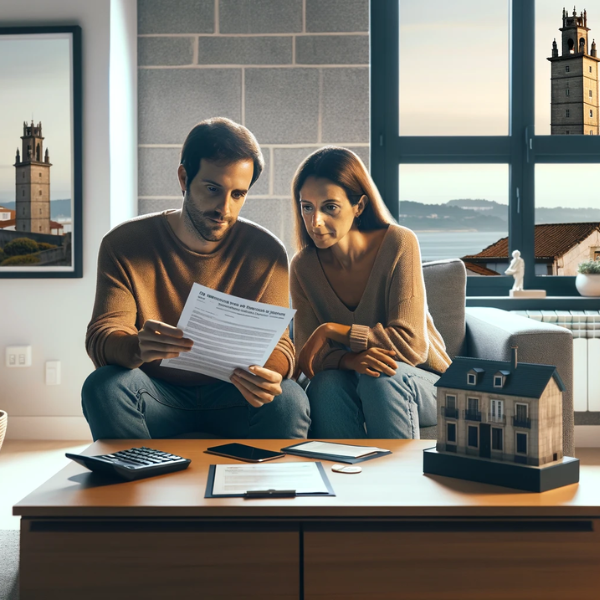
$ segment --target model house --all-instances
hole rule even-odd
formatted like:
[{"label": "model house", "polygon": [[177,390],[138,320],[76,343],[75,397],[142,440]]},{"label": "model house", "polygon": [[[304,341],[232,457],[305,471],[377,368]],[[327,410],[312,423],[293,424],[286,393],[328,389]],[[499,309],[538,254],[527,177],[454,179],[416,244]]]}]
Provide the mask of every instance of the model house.
[{"label": "model house", "polygon": [[517,348],[512,348],[512,361],[507,362],[461,357],[455,357],[449,368],[436,383],[438,404],[438,451],[539,466],[561,459],[563,455],[562,393],[564,385],[554,366],[517,362]]}]

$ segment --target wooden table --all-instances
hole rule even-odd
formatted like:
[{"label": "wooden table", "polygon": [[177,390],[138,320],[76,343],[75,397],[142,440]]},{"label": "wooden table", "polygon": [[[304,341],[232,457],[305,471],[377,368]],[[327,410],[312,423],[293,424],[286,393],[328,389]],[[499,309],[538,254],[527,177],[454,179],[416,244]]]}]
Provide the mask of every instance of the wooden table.
[{"label": "wooden table", "polygon": [[[360,475],[333,474],[330,462],[322,462],[337,496],[262,500],[204,499],[209,464],[236,462],[202,452],[209,446],[220,444],[221,440],[124,440],[93,443],[85,454],[101,454],[143,444],[193,459],[188,470],[135,482],[107,483],[73,462],[14,507],[14,515],[21,515],[21,599],[204,599],[395,599],[572,599],[583,600],[600,598],[600,449],[588,450],[582,458],[580,484],[538,494],[442,477],[422,475],[422,449],[433,446],[431,441],[401,440],[373,440],[356,442],[391,449],[394,454],[363,463]],[[272,450],[288,445],[290,441],[245,441]],[[307,460],[290,456],[285,461]]]}]

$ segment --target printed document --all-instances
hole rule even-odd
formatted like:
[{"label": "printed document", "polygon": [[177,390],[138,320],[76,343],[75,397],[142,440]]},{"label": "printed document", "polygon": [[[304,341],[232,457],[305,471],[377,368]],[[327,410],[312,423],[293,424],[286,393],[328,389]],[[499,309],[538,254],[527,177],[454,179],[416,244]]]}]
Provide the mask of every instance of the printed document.
[{"label": "printed document", "polygon": [[216,464],[212,494],[217,495],[244,494],[248,491],[257,490],[295,490],[297,494],[307,494],[328,493],[328,489],[316,462],[296,462],[292,463],[262,464],[239,465],[235,464]]},{"label": "printed document", "polygon": [[264,366],[294,314],[295,310],[248,300],[216,291],[196,283],[194,283],[177,325],[194,344],[190,352],[182,352],[178,358],[162,359],[161,366],[197,372],[228,382],[235,368],[242,368],[246,370],[253,365]]}]

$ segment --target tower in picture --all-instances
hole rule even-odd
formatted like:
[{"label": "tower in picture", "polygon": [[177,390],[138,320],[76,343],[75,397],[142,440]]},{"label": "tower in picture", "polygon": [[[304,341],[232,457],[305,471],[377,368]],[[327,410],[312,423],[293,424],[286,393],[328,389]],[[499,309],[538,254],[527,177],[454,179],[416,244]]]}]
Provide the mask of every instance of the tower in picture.
[{"label": "tower in picture", "polygon": [[17,149],[14,167],[16,171],[16,218],[15,231],[51,234],[50,215],[50,163],[48,150],[43,148],[42,126],[40,121],[35,127],[32,120],[31,124],[23,123],[23,131],[21,152]]},{"label": "tower in picture", "polygon": [[587,23],[587,14],[585,10],[578,16],[575,9],[571,15],[563,8],[561,33],[562,33],[560,56],[556,38],[552,46],[552,56],[548,59],[551,63],[551,135],[579,134],[577,135],[599,135],[598,61],[596,43],[593,39],[590,48]]}]

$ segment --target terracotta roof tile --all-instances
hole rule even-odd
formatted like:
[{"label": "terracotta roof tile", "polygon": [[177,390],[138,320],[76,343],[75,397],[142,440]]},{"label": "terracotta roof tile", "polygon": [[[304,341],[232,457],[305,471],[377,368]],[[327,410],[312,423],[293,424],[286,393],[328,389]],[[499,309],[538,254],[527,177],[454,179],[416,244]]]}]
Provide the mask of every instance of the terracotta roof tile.
[{"label": "terracotta roof tile", "polygon": [[482,265],[466,261],[464,263],[466,269],[472,272],[476,273],[480,275],[491,276],[497,276],[501,274],[493,270],[487,268]]},{"label": "terracotta roof tile", "polygon": [[[588,237],[594,231],[600,231],[600,223],[596,222],[586,223],[543,224],[535,225],[535,258],[553,260],[561,256]],[[469,255],[462,257],[465,262],[484,258],[489,259],[494,258],[508,260],[508,238],[504,237],[475,255]]]}]

